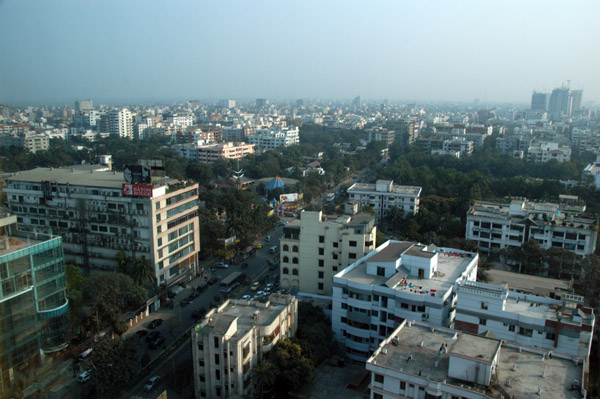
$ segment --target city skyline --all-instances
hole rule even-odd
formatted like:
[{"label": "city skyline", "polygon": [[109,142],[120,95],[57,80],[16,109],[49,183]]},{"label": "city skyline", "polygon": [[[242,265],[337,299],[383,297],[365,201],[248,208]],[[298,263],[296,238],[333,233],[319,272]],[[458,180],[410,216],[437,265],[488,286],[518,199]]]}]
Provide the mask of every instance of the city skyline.
[{"label": "city skyline", "polygon": [[376,7],[359,2],[289,2],[282,4],[265,1],[250,2],[169,2],[167,7],[157,1],[82,1],[58,0],[53,2],[4,0],[0,5],[0,102],[18,105],[71,104],[76,99],[90,98],[99,103],[156,102],[227,98],[245,99],[266,98],[276,101],[299,98],[350,99],[359,94],[364,100],[467,102],[479,99],[481,103],[529,103],[533,90],[548,92],[569,82],[571,89],[584,89],[583,104],[600,99],[600,86],[594,73],[600,66],[600,56],[590,51],[600,30],[594,19],[600,9],[600,4],[588,1],[566,3],[533,1],[524,4],[513,2],[378,2]]}]

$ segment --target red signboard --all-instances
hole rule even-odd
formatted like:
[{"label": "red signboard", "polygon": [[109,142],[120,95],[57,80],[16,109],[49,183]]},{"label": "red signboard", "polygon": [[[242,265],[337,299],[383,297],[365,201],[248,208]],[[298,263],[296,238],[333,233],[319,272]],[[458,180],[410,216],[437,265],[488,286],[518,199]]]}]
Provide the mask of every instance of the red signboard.
[{"label": "red signboard", "polygon": [[128,183],[123,183],[122,188],[122,192],[123,196],[144,197],[152,197],[152,193],[153,185],[147,185]]}]

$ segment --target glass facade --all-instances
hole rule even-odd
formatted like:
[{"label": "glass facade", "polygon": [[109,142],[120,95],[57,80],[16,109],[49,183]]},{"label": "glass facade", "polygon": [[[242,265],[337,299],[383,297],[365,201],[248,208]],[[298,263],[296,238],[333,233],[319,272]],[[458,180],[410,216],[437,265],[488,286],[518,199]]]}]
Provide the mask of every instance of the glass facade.
[{"label": "glass facade", "polygon": [[16,371],[23,373],[34,370],[40,365],[43,354],[64,349],[68,343],[69,320],[65,273],[63,260],[62,239],[58,237],[51,237],[28,236],[23,232],[1,238],[0,246],[0,395],[11,387]]}]

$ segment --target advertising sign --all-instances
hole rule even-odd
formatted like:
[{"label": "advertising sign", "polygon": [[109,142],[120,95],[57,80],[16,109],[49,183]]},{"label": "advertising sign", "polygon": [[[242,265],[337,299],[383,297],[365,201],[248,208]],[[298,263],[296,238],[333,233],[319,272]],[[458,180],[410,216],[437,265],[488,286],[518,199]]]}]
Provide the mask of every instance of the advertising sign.
[{"label": "advertising sign", "polygon": [[294,202],[298,200],[298,194],[296,193],[291,193],[287,194],[284,194],[280,195],[280,201],[281,203],[286,202]]},{"label": "advertising sign", "polygon": [[122,192],[123,196],[140,197],[152,197],[153,185],[145,185],[129,183],[123,183],[122,188]]}]

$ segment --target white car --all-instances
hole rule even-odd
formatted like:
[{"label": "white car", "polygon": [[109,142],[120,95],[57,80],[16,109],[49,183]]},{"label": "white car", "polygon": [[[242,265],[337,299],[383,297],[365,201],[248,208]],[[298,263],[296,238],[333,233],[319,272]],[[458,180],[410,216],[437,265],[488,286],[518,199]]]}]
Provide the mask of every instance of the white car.
[{"label": "white car", "polygon": [[224,268],[224,269],[228,268],[229,265],[223,262],[217,262],[215,266],[218,268]]},{"label": "white car", "polygon": [[91,375],[90,371],[84,371],[77,377],[77,381],[81,383],[84,383],[90,380],[91,376]]},{"label": "white car", "polygon": [[144,389],[147,391],[151,391],[157,384],[160,379],[160,376],[153,376],[149,378],[147,382],[144,386]]},{"label": "white car", "polygon": [[243,295],[241,299],[244,300],[251,300],[251,296],[249,295]]},{"label": "white car", "polygon": [[256,294],[257,297],[260,297],[265,295],[267,294],[263,291],[258,291]]}]

